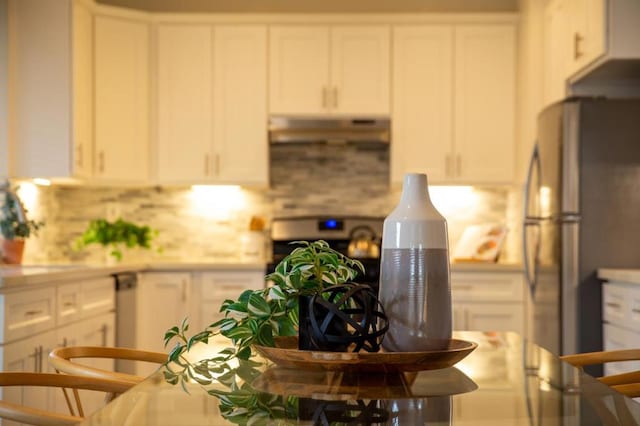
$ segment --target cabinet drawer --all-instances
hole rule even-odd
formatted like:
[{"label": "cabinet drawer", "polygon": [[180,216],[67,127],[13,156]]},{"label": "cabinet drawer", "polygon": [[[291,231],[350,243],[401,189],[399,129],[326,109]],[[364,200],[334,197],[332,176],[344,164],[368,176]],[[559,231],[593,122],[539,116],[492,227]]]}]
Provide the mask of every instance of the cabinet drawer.
[{"label": "cabinet drawer", "polygon": [[81,287],[80,283],[72,283],[59,286],[57,290],[57,306],[56,311],[57,325],[64,325],[79,319],[81,318]]},{"label": "cabinet drawer", "polygon": [[115,308],[115,283],[113,278],[109,277],[94,279],[82,282],[81,303],[81,314],[83,318],[97,314],[113,311]]},{"label": "cabinet drawer", "polygon": [[[624,329],[614,325],[608,324],[604,324],[603,329],[603,345],[605,351],[623,349],[640,348],[640,333]],[[616,374],[640,370],[640,361],[630,361],[626,362],[608,363],[604,365],[604,369],[605,375]]]},{"label": "cabinet drawer", "polygon": [[524,294],[524,285],[523,278],[521,273],[501,273],[451,272],[452,301],[487,301],[491,302],[502,301],[519,301],[523,300]]},{"label": "cabinet drawer", "polygon": [[0,339],[2,343],[8,342],[40,332],[55,327],[56,292],[54,287],[40,289],[1,295],[1,301],[4,306],[3,325],[0,331],[3,334]]},{"label": "cabinet drawer", "polygon": [[216,272],[214,273],[206,273],[202,275],[202,290],[201,297],[203,301],[214,301],[220,303],[226,299],[237,299],[244,290],[251,289],[259,289],[264,287],[264,275],[261,273],[239,272]]},{"label": "cabinet drawer", "polygon": [[606,322],[619,325],[626,329],[640,329],[640,289],[636,286],[626,284],[610,283],[603,284],[603,318]]}]

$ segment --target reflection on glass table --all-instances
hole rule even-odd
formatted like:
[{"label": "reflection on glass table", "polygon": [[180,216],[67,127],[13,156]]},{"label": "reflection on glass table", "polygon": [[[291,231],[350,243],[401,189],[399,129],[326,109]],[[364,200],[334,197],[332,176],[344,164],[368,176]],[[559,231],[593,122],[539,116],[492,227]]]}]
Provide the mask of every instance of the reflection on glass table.
[{"label": "reflection on glass table", "polygon": [[513,333],[457,332],[454,337],[478,343],[478,348],[453,368],[406,373],[382,374],[286,369],[268,362],[233,364],[212,374],[218,378],[206,387],[193,382],[185,384],[187,392],[180,386],[168,383],[162,368],[138,385],[108,404],[85,421],[86,425],[222,425],[226,424],[381,425],[561,425],[640,424],[640,404],[619,394],[557,358],[547,351],[525,341]]}]

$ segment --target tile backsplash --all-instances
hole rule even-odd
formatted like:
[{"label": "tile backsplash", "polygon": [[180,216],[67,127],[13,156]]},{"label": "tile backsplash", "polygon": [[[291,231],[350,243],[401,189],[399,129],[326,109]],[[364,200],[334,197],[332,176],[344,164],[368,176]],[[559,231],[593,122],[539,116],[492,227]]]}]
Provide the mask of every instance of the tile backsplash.
[{"label": "tile backsplash", "polygon": [[[358,215],[386,216],[398,202],[401,190],[389,187],[389,156],[388,145],[280,145],[270,147],[270,188],[261,190],[241,188],[213,187],[193,189],[189,187],[125,187],[58,186],[38,187],[25,183],[18,191],[32,218],[45,220],[46,224],[39,236],[29,239],[25,254],[25,263],[103,262],[107,258],[101,247],[90,247],[81,251],[74,250],[73,243],[86,228],[90,220],[103,217],[112,220],[118,217],[140,224],[146,224],[159,231],[156,241],[162,252],[129,251],[125,256],[130,261],[153,258],[171,261],[237,261],[242,237],[247,230],[252,216],[263,216],[269,222],[272,217],[309,214]],[[506,224],[509,230],[500,261],[513,262],[519,261],[518,240],[519,191],[515,188],[503,187],[432,187],[430,191],[435,205],[447,219],[452,250],[465,227],[472,224],[494,222]]]}]

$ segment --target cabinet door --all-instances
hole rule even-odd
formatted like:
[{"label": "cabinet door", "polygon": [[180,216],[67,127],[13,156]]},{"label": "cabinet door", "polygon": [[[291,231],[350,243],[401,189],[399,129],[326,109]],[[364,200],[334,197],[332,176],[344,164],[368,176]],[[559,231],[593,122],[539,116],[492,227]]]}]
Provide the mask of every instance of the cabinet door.
[{"label": "cabinet door", "polygon": [[568,73],[567,77],[575,73],[603,54],[605,50],[605,21],[606,13],[604,0],[571,0],[570,11],[570,31],[566,32],[570,38],[571,48],[568,60]]},{"label": "cabinet door", "polygon": [[[177,25],[167,24],[158,26],[157,38],[157,177],[160,182],[191,182],[213,177],[211,148],[212,142],[212,28],[208,25]],[[246,103],[248,98],[238,100]]]},{"label": "cabinet door", "polygon": [[543,25],[543,100],[544,104],[549,104],[560,100],[564,98],[566,94],[566,82],[569,64],[568,63],[572,53],[570,30],[570,20],[568,0],[552,0],[544,10]]},{"label": "cabinet door", "polygon": [[[242,292],[248,289],[259,289],[265,287],[264,272],[223,271],[225,272],[209,272],[201,274],[200,297],[200,322],[199,329],[203,329],[212,323],[222,318],[224,314],[219,312],[220,306],[224,300],[229,299],[236,300]],[[221,336],[217,341],[221,343],[228,344],[228,340]]]},{"label": "cabinet door", "polygon": [[331,31],[331,41],[330,106],[331,112],[345,114],[360,114],[385,115],[389,113],[390,59],[389,27],[384,25],[379,26],[332,26]]},{"label": "cabinet door", "polygon": [[483,183],[509,183],[513,181],[515,170],[515,29],[513,25],[465,25],[456,27],[455,44],[454,146],[456,150],[455,167],[457,180],[466,182]]},{"label": "cabinet door", "polygon": [[[146,273],[141,275],[138,287],[137,308],[138,314],[136,322],[138,340],[136,346],[140,349],[161,352],[166,351],[163,344],[163,338],[166,330],[181,323],[184,318],[190,315],[189,305],[190,279],[190,273]],[[153,371],[153,366],[145,372],[149,373]],[[139,370],[137,374],[142,374]]]},{"label": "cabinet door", "polygon": [[452,122],[453,28],[448,26],[395,26],[393,33],[393,108],[391,156],[391,180],[395,183],[402,182],[403,175],[408,172],[420,172],[427,173],[431,182],[443,181],[448,176],[452,146]]},{"label": "cabinet door", "polygon": [[215,26],[213,86],[214,84],[214,141],[215,151],[213,168],[216,174],[216,181],[221,183],[268,184],[267,97],[267,27],[263,25],[232,26]]},{"label": "cabinet door", "polygon": [[[48,354],[55,345],[56,337],[54,330],[36,335],[20,341],[5,345],[0,347],[2,351],[2,370],[8,372],[48,372]],[[0,387],[0,400],[49,411],[54,410],[53,399],[53,392],[59,392],[59,389],[48,389],[40,387]],[[12,425],[17,423],[2,421],[3,425]]]},{"label": "cabinet door", "polygon": [[148,92],[148,24],[136,21],[96,15],[95,24],[95,120],[96,177],[103,180],[145,182],[148,178],[148,107],[149,99]]},{"label": "cabinet door", "polygon": [[83,2],[75,0],[73,8],[73,32],[72,36],[73,54],[73,153],[73,163],[74,175],[82,177],[91,177],[93,167],[93,48],[92,43],[93,25],[91,12]]},{"label": "cabinet door", "polygon": [[329,29],[324,26],[294,26],[275,25],[270,27],[269,70],[270,87],[269,113],[274,114],[314,114],[323,113],[328,109],[329,95]]}]

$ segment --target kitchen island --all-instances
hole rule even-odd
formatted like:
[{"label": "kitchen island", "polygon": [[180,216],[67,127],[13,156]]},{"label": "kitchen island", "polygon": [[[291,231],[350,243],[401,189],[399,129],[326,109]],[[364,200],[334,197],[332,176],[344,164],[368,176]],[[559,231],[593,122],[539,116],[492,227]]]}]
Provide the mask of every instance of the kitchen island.
[{"label": "kitchen island", "polygon": [[377,374],[363,374],[285,369],[266,362],[255,370],[253,375],[242,374],[244,378],[251,377],[241,391],[221,396],[228,388],[218,382],[204,387],[194,383],[187,383],[188,394],[180,386],[166,383],[163,366],[145,380],[86,419],[84,425],[211,425],[232,424],[231,417],[236,416],[235,422],[249,413],[257,424],[353,424],[416,425],[420,424],[459,425],[560,425],[640,424],[640,404],[619,394],[557,358],[545,350],[522,339],[516,333],[470,332],[456,332],[454,338],[477,342],[478,348],[454,367],[415,373]]}]

